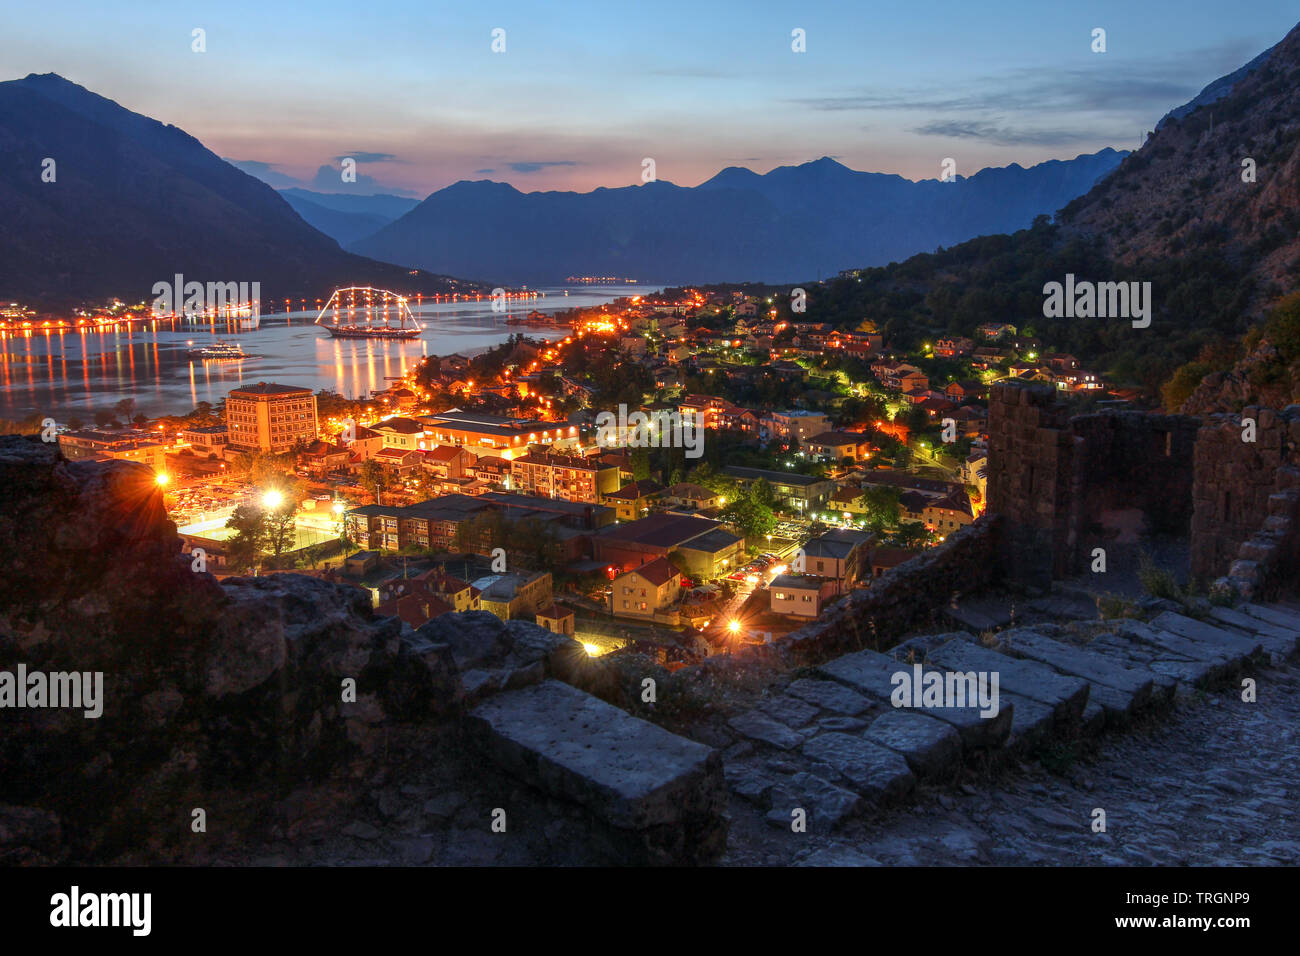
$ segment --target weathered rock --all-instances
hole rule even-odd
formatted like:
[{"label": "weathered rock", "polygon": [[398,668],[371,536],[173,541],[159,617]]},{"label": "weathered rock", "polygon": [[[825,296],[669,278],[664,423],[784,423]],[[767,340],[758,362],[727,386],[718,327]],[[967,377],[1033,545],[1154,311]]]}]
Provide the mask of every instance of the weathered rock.
[{"label": "weathered rock", "polygon": [[1149,702],[1153,683],[1151,673],[1120,665],[1114,661],[1039,634],[1030,629],[1019,629],[998,634],[999,649],[1014,656],[1031,659],[1047,665],[1059,672],[1083,678],[1091,684],[1090,698],[1120,717],[1126,717]]},{"label": "weathered rock", "polygon": [[805,726],[818,714],[818,708],[796,697],[785,695],[780,695],[759,705],[756,709],[763,714],[789,727],[797,729]]},{"label": "weathered rock", "polygon": [[803,745],[802,752],[808,758],[826,763],[849,782],[860,795],[876,802],[886,802],[904,798],[915,786],[915,777],[902,757],[887,748],[859,736],[833,732],[818,735]]},{"label": "weathered rock", "polygon": [[870,700],[842,685],[833,681],[802,678],[791,683],[786,692],[800,698],[826,711],[850,717],[859,715],[871,709],[873,705]]},{"label": "weathered rock", "polygon": [[798,747],[807,736],[766,715],[757,708],[731,718],[727,723],[735,730],[751,740],[769,744],[780,749],[789,750]]},{"label": "weathered rock", "polygon": [[1079,721],[1087,701],[1089,689],[1087,681],[1071,676],[1059,674],[1048,667],[1035,661],[1012,658],[964,640],[953,640],[932,651],[932,659],[939,665],[957,672],[998,673],[1000,688],[1051,706],[1058,720],[1068,723]]},{"label": "weathered rock", "polygon": [[[876,652],[867,650],[843,656],[820,667],[818,673],[830,679],[838,681],[887,707],[892,707],[891,696],[895,686],[894,675],[901,672],[912,673],[912,665],[897,661]],[[913,708],[954,726],[961,735],[963,746],[969,749],[983,749],[1001,746],[1011,732],[1014,708],[1004,704],[997,714],[985,717],[977,706],[942,708]],[[923,668],[923,673],[928,673],[935,668]]]},{"label": "weathered rock", "polygon": [[858,794],[834,785],[811,773],[802,772],[783,782],[772,794],[769,817],[773,823],[780,821],[783,826],[790,826],[794,819],[792,811],[802,809],[806,812],[809,832],[826,832],[839,826],[854,815],[862,804],[862,799]]},{"label": "weathered rock", "polygon": [[546,792],[579,803],[611,827],[630,837],[628,845],[641,851],[641,862],[666,863],[701,862],[719,853],[725,840],[726,790],[720,753],[636,718],[564,683],[549,679],[541,684],[491,697],[469,715],[469,728],[490,756],[503,768]]},{"label": "weathered rock", "polygon": [[1220,647],[1240,657],[1252,657],[1261,651],[1261,643],[1257,636],[1247,637],[1201,621],[1168,612],[1164,612],[1149,622],[1154,627],[1185,638],[1190,641]]},{"label": "weathered rock", "polygon": [[951,725],[922,713],[900,710],[894,710],[882,714],[869,725],[863,736],[868,740],[886,747],[902,756],[916,775],[922,778],[936,779],[951,773],[960,763],[962,752],[960,735]]}]

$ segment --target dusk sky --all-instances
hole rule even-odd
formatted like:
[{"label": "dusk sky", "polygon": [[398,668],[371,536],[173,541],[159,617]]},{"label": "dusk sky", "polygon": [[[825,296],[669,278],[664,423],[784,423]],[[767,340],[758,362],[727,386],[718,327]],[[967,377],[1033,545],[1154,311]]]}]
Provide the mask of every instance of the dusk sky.
[{"label": "dusk sky", "polygon": [[[10,5],[0,37],[0,79],[54,71],[129,108],[183,128],[217,152],[277,186],[298,184],[327,191],[394,192],[421,197],[463,178],[504,180],[523,190],[610,187],[639,183],[642,157],[654,157],[659,179],[694,186],[730,164],[761,171],[831,155],[854,169],[936,178],[943,158],[953,157],[962,176],[987,166],[1068,158],[1108,146],[1132,149],[1163,114],[1282,38],[1300,15],[1295,2],[1192,3],[1158,0],[1086,3],[1000,2],[797,3],[603,2],[314,2],[308,5],[226,0],[211,4],[64,2]],[[347,188],[335,172],[343,155],[358,159],[359,183]],[[1093,27],[1107,30],[1107,53],[1090,51]],[[206,29],[207,53],[191,52],[191,30]],[[791,52],[792,29],[806,30],[807,53]],[[491,52],[491,30],[506,30],[506,52]]]}]

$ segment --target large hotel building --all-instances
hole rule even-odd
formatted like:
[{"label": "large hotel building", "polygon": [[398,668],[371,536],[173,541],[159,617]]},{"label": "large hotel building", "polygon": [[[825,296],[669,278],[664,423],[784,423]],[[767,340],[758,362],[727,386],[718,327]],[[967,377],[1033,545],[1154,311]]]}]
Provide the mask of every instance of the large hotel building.
[{"label": "large hotel building", "polygon": [[229,432],[229,445],[236,450],[255,449],[274,454],[287,452],[299,445],[315,441],[318,436],[316,402],[314,393],[308,388],[263,383],[230,391],[226,403],[226,419]]}]

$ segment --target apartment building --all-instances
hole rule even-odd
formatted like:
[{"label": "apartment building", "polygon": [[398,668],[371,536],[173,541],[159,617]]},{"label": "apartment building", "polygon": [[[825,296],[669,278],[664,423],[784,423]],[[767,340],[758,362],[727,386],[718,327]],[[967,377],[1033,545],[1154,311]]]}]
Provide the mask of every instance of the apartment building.
[{"label": "apartment building", "polygon": [[226,403],[226,416],[230,447],[235,450],[257,450],[272,454],[283,454],[300,445],[309,444],[318,438],[316,399],[311,389],[268,383],[259,383],[230,391]]},{"label": "apartment building", "polygon": [[91,429],[65,433],[59,436],[60,450],[66,459],[73,461],[114,459],[139,462],[148,465],[157,473],[165,472],[165,456],[166,448],[162,443],[146,438],[142,432],[119,433],[99,431]]},{"label": "apartment building", "polygon": [[518,493],[575,502],[602,502],[603,498],[619,488],[619,470],[616,465],[606,464],[597,459],[538,452],[532,452],[511,460],[511,489]]}]

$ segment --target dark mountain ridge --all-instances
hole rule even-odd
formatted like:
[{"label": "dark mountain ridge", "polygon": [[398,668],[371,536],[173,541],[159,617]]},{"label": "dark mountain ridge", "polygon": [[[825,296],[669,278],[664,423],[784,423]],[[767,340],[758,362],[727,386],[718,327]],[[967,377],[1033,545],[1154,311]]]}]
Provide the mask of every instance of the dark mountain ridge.
[{"label": "dark mountain ridge", "polygon": [[761,175],[740,167],[728,167],[698,187],[682,187],[666,181],[587,192],[521,192],[506,183],[464,180],[432,194],[417,207],[375,234],[349,245],[354,252],[469,275],[493,275],[513,283],[543,284],[574,274],[619,275],[653,283],[729,281],[789,281],[870,263],[884,263],[982,234],[1012,231],[1080,194],[1117,165],[1124,154],[1108,149],[1089,155],[1022,168],[987,169],[952,183],[854,171],[827,157],[801,165],[781,167]]},{"label": "dark mountain ridge", "polygon": [[[433,292],[452,288],[445,276],[409,275],[410,270],[344,252],[332,239],[308,225],[272,188],[225,162],[184,131],[130,111],[55,74],[34,75],[0,84],[0,217],[11,226],[0,235],[0,297],[52,308],[117,296],[129,302],[150,300],[153,284],[180,273],[195,281],[260,281],[263,304],[288,297],[326,295],[333,287],[351,282]],[[47,159],[54,161],[52,182],[42,181]]]}]

